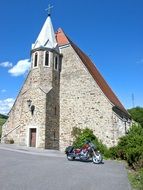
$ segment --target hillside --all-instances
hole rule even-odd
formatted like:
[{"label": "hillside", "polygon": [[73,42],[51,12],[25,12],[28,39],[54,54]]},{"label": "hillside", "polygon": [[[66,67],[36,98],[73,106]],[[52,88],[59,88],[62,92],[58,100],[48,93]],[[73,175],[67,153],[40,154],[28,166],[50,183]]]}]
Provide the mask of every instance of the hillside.
[{"label": "hillside", "polygon": [[2,126],[5,122],[8,117],[8,116],[0,114],[0,136],[1,138]]}]

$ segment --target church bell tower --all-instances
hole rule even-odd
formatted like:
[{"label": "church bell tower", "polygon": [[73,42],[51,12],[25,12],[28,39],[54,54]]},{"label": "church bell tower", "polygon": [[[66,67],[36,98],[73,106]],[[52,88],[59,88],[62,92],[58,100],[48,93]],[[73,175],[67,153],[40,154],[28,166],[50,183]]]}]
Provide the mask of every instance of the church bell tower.
[{"label": "church bell tower", "polygon": [[60,56],[58,46],[56,40],[54,31],[51,20],[50,15],[48,15],[48,16],[35,43],[33,45],[32,43],[31,58],[31,70],[34,76],[32,78],[34,85],[40,85],[40,87],[42,87],[47,91],[50,86],[47,85],[47,88],[44,83],[46,79],[48,79],[50,83],[51,80],[51,86],[52,88],[53,80],[53,75],[55,75],[55,73],[58,77],[58,72],[60,68],[59,65],[60,60]]},{"label": "church bell tower", "polygon": [[45,93],[46,98],[45,105],[45,115],[42,116],[45,117],[45,148],[58,149],[59,149],[59,97],[60,65],[60,61],[61,62],[59,50],[51,20],[50,15],[51,14],[49,14],[40,32],[36,41],[32,46],[31,55],[31,88],[34,89],[38,89]]}]

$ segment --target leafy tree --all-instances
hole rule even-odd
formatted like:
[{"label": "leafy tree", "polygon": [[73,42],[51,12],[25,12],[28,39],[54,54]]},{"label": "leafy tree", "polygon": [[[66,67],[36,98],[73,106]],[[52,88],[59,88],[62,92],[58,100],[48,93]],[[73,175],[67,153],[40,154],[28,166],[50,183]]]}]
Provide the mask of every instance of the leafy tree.
[{"label": "leafy tree", "polygon": [[143,108],[141,107],[136,107],[134,108],[128,110],[128,111],[131,115],[132,119],[137,122],[143,127]]},{"label": "leafy tree", "polygon": [[8,117],[7,115],[0,114],[0,118],[5,119],[9,118]]},{"label": "leafy tree", "polygon": [[5,122],[8,117],[9,116],[7,116],[0,114],[0,138],[1,136],[2,130],[2,126]]}]

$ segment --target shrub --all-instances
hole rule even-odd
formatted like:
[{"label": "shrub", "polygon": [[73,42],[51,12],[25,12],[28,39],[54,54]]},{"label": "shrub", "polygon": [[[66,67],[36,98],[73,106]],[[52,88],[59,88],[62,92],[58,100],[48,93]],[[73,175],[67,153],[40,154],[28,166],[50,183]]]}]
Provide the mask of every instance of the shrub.
[{"label": "shrub", "polygon": [[14,144],[14,140],[11,138],[12,139],[8,139],[7,136],[4,140],[5,144]]},{"label": "shrub", "polygon": [[9,142],[10,144],[14,144],[14,140],[12,139],[10,139]]},{"label": "shrub", "polygon": [[109,157],[113,159],[114,159],[118,158],[117,151],[117,147],[111,147],[109,150]]},{"label": "shrub", "polygon": [[87,140],[89,140],[96,145],[97,149],[101,151],[100,152],[106,157],[109,157],[109,152],[106,146],[94,135],[92,130],[88,128],[83,129],[75,128],[77,127],[73,128],[72,133],[72,134],[74,138],[73,146],[76,148],[81,148],[86,141]]},{"label": "shrub", "polygon": [[99,140],[96,136],[96,138],[93,142],[97,147],[98,150],[100,150],[100,152],[105,156],[103,157],[110,158],[110,154],[109,150],[106,145],[103,144],[101,140]]},{"label": "shrub", "polygon": [[93,135],[93,131],[87,128],[83,129],[75,128],[73,128],[72,134],[74,138],[73,146],[77,148],[79,148],[83,146],[83,144],[87,141],[85,140],[89,140],[93,142],[93,141],[97,141],[97,140],[94,134]]},{"label": "shrub", "polygon": [[110,153],[112,158],[119,158],[123,160],[127,160],[128,164],[135,169],[137,169],[141,167],[143,167],[143,128],[141,126],[137,125],[133,125],[130,129],[127,135],[120,138],[120,140],[117,146],[113,148],[110,148]]}]

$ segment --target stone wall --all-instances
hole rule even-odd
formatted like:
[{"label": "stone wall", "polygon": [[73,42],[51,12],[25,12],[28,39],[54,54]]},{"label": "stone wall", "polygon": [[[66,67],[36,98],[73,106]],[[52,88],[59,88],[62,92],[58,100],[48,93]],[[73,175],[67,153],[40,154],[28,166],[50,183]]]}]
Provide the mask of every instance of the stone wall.
[{"label": "stone wall", "polygon": [[[3,124],[2,131],[2,136],[3,136],[8,133],[9,133],[9,134],[6,138],[7,139],[13,139],[16,144],[19,144],[20,143],[20,139],[19,137],[21,125],[20,120],[21,122],[21,116],[23,109],[23,101],[24,103],[22,96],[22,94],[28,90],[28,86],[30,86],[30,72],[29,75],[28,75],[22,88],[18,95],[12,108],[9,113],[9,117],[4,125]],[[17,129],[10,133],[9,132],[13,130],[14,129],[16,128],[17,128]],[[2,138],[2,142],[6,141],[5,140],[5,137],[3,140]]]},{"label": "stone wall", "polygon": [[[87,127],[93,130],[94,134],[105,144],[109,147],[115,145],[117,140],[117,136],[115,130],[119,131],[118,130],[118,123],[115,127],[114,117],[116,117],[112,110],[112,105],[105,95],[103,93],[95,81],[76,53],[69,44],[69,47],[61,48],[61,52],[63,55],[61,74],[60,85],[60,150],[64,150],[66,146],[72,144],[73,139],[71,135],[72,129],[74,127],[85,128]],[[122,130],[118,133],[122,133]],[[122,126],[122,121],[121,124]]]},{"label": "stone wall", "polygon": [[132,123],[131,122],[131,121],[126,122],[122,120],[122,118],[114,112],[113,113],[113,120],[114,134],[114,145],[117,145],[118,143],[119,138],[125,135],[128,131]]},{"label": "stone wall", "polygon": [[[3,135],[8,133],[10,134],[5,138],[9,139],[13,139],[15,144],[29,146],[29,132],[30,128],[36,128],[38,133],[37,138],[37,145],[35,146],[45,148],[45,118],[46,94],[39,88],[33,88],[35,89],[31,89],[27,90],[24,94],[20,93],[9,115],[9,117],[3,129]],[[36,106],[35,107],[33,116],[30,109],[27,104],[27,100],[30,100],[28,99],[32,100],[32,105]],[[14,130],[17,126],[17,129],[10,133],[9,133],[13,128]]]},{"label": "stone wall", "polygon": [[[43,148],[54,148],[59,149],[59,143],[58,141],[59,137],[59,105],[58,100],[59,102],[59,72],[54,70],[53,65],[53,54],[54,53],[50,52],[50,66],[48,67],[44,66],[44,51],[38,51],[38,66],[33,69],[33,63],[29,74],[9,114],[9,118],[3,127],[3,136],[8,133],[7,137],[3,139],[3,143],[7,139],[13,139],[16,144],[29,146],[29,137],[31,128],[36,128],[37,132],[36,141],[36,147]],[[31,100],[31,106],[34,105],[35,109],[32,115],[31,108],[32,107],[28,107],[27,100]]]},{"label": "stone wall", "polygon": [[[13,139],[16,144],[29,146],[29,136],[31,128],[36,128],[37,132],[37,137],[36,147],[42,148],[59,149],[63,151],[65,147],[72,144],[73,138],[71,134],[73,127],[78,127],[82,129],[87,127],[93,130],[94,134],[105,144],[109,147],[117,144],[118,138],[125,134],[125,128],[129,127],[127,123],[125,124],[119,116],[114,113],[111,102],[107,98],[101,90],[93,78],[72,47],[70,45],[60,50],[63,55],[62,60],[59,64],[59,70],[54,69],[54,61],[55,52],[50,52],[50,67],[44,67],[44,50],[38,50],[38,67],[34,68],[32,64],[31,70],[9,114],[9,118],[3,127],[3,135],[7,134],[8,132],[13,131],[5,138],[9,139]],[[32,100],[31,104],[35,107],[33,114],[27,104],[27,100]]]},{"label": "stone wall", "polygon": [[56,56],[56,53],[52,53],[50,59],[51,57],[52,80],[52,86],[51,90],[47,93],[46,98],[46,132],[45,141],[46,145],[45,147],[49,149],[59,149],[59,90],[60,72],[60,59],[57,60],[59,60],[58,64],[58,68],[57,71],[54,67],[54,56]]}]

